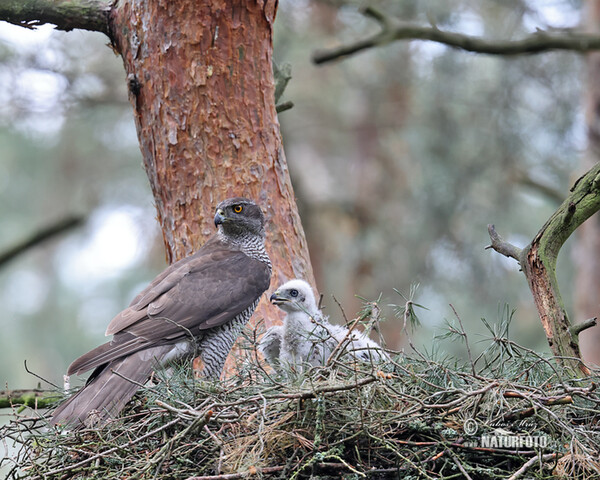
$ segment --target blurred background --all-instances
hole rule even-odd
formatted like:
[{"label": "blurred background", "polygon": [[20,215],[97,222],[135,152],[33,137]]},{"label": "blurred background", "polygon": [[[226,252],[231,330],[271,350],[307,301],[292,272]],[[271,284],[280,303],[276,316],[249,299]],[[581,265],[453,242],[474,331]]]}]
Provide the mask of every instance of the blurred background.
[{"label": "blurred background", "polygon": [[[405,336],[390,304],[401,304],[413,284],[419,284],[414,300],[428,308],[417,310],[422,324],[411,334],[417,346],[431,351],[447,320],[454,322],[453,305],[464,322],[476,351],[486,346],[482,317],[495,324],[505,317],[505,304],[516,311],[511,327],[512,337],[526,347],[549,351],[525,278],[515,262],[484,248],[489,242],[486,225],[492,222],[506,239],[523,248],[562,201],[581,170],[579,166],[587,143],[584,109],[585,57],[566,52],[507,58],[471,54],[420,41],[398,42],[320,67],[310,62],[313,51],[350,42],[377,32],[379,26],[359,13],[358,2],[329,0],[281,0],[276,24],[275,61],[291,63],[293,77],[283,97],[296,107],[279,115],[286,153],[325,311],[338,323],[344,320],[333,294],[349,319],[361,309],[362,298],[380,301],[387,319],[382,329],[389,347],[403,348]],[[0,265],[0,381],[10,388],[32,388],[39,380],[26,373],[22,362],[39,375],[61,385],[63,372],[73,359],[103,341],[106,325],[166,263],[148,182],[143,169],[121,59],[113,54],[104,35],[82,31],[58,32],[46,27],[31,31],[0,22],[0,254],[44,228],[68,217],[82,217],[84,223]],[[491,39],[516,39],[540,29],[576,28],[584,19],[581,0],[454,0],[443,2],[380,0],[377,7],[404,20]],[[559,257],[559,280],[568,311],[573,310],[574,252],[571,239]],[[464,345],[444,340],[438,347],[443,353],[464,356]]]}]

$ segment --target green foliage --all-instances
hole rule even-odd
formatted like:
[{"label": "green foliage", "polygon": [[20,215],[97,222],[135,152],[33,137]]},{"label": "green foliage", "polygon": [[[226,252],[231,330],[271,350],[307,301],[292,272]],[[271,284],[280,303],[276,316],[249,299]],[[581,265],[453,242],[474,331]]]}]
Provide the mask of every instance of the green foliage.
[{"label": "green foliage", "polygon": [[403,329],[406,330],[408,324],[413,329],[421,325],[421,324],[414,308],[428,310],[428,308],[424,306],[414,302],[414,298],[419,287],[418,283],[411,284],[408,296],[406,296],[397,289],[394,288],[394,292],[401,296],[406,301],[402,304],[390,304],[397,318],[403,320]]}]

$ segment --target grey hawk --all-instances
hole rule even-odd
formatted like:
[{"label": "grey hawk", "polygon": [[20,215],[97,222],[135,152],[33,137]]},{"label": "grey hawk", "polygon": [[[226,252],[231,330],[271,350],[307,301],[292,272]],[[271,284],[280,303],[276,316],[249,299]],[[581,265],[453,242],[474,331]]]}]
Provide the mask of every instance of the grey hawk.
[{"label": "grey hawk", "polygon": [[64,424],[73,428],[104,423],[118,414],[142,384],[146,382],[155,368],[177,360],[188,360],[200,355],[203,365],[202,376],[218,380],[228,354],[236,339],[254,311],[260,297],[270,284],[271,263],[264,246],[265,234],[265,220],[261,209],[253,202],[245,198],[232,198],[219,203],[214,220],[218,230],[197,252],[172,264],[132,301],[129,307],[117,315],[108,326],[105,335],[113,335],[112,340],[94,349],[75,360],[68,368],[68,374],[79,374],[94,369],[85,386],[56,409],[51,420],[51,424]]},{"label": "grey hawk", "polygon": [[325,365],[329,357],[340,342],[347,342],[342,347],[358,360],[380,362],[390,359],[378,344],[364,335],[354,331],[348,334],[348,329],[342,326],[331,324],[318,308],[315,299],[312,289],[308,283],[299,279],[294,279],[280,286],[270,297],[271,302],[287,313],[282,326],[270,327],[260,341],[259,348],[267,360],[276,370],[287,365],[292,367],[307,364],[312,366]]}]

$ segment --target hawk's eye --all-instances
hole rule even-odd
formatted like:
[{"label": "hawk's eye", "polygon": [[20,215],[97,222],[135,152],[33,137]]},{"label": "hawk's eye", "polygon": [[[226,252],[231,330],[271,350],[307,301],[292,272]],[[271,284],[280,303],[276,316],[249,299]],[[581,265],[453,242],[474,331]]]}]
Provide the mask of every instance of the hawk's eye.
[{"label": "hawk's eye", "polygon": [[236,213],[241,213],[243,209],[242,205],[236,205],[234,206],[233,207],[233,211]]},{"label": "hawk's eye", "polygon": [[293,297],[297,297],[298,295],[298,290],[294,289],[293,288],[290,292],[290,296]]}]

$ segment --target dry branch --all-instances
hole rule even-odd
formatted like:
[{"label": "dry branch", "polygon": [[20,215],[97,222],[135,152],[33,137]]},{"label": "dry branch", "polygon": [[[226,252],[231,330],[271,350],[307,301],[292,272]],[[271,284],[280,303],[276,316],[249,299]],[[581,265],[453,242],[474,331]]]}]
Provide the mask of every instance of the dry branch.
[{"label": "dry branch", "polygon": [[507,480],[516,480],[522,477],[523,474],[527,472],[530,468],[538,463],[542,462],[546,462],[557,458],[557,454],[553,453],[554,454],[549,454],[538,456],[533,457],[529,460]]},{"label": "dry branch", "polygon": [[189,477],[185,480],[235,480],[249,477],[253,475],[263,475],[268,474],[277,473],[285,469],[285,466],[275,466],[273,467],[267,467],[260,469],[251,469],[245,472],[229,474],[212,475],[200,476],[195,476]]},{"label": "dry branch", "polygon": [[600,36],[582,33],[564,32],[558,34],[540,31],[520,40],[492,40],[441,30],[434,26],[422,26],[406,24],[381,12],[373,7],[367,7],[362,13],[378,22],[381,28],[380,32],[368,38],[335,48],[315,52],[312,59],[317,65],[346,57],[368,49],[386,45],[394,41],[405,40],[423,40],[437,42],[453,48],[475,53],[506,56],[526,54],[534,54],[557,50],[565,50],[583,53],[600,49]]}]

